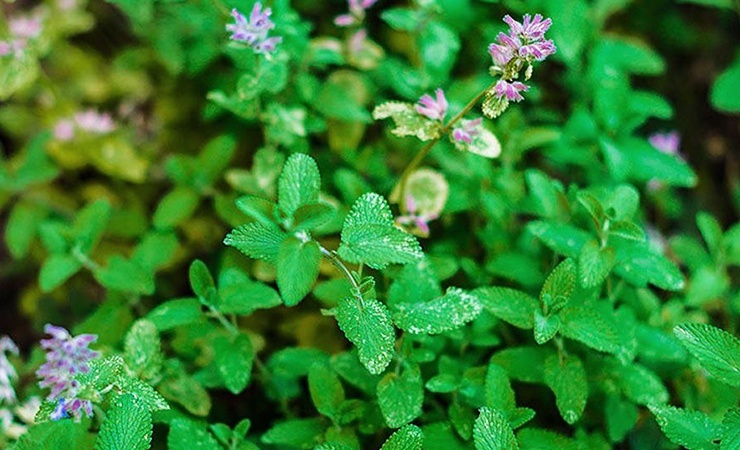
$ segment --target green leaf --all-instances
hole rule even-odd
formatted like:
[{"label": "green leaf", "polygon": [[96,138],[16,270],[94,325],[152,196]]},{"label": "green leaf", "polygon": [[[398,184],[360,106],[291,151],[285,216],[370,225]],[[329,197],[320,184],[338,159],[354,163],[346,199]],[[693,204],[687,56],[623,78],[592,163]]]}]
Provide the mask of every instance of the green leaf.
[{"label": "green leaf", "polygon": [[639,412],[637,408],[633,403],[623,400],[621,396],[617,394],[607,395],[604,407],[604,416],[606,424],[607,435],[612,442],[618,442],[622,440],[636,424],[639,416]]},{"label": "green leaf", "polygon": [[715,422],[711,418],[701,411],[683,409],[667,405],[649,405],[651,412],[656,416],[656,420],[661,429],[671,441],[690,450],[716,450],[717,446],[714,441],[718,441],[722,434],[723,429],[721,425]]},{"label": "green leaf", "polygon": [[483,287],[474,290],[472,293],[477,297],[485,309],[495,316],[519,328],[526,329],[532,329],[534,325],[534,313],[538,308],[538,300],[528,294],[514,289],[502,287]]},{"label": "green leaf", "polygon": [[186,298],[182,299],[177,299],[168,301],[161,304],[149,312],[146,318],[153,323],[160,332],[165,331],[181,326],[197,322],[202,319],[201,303],[196,298]]},{"label": "green leaf", "polygon": [[677,266],[665,257],[653,252],[646,243],[629,241],[614,243],[616,254],[616,261],[614,272],[629,282],[639,287],[643,287],[649,283],[666,290],[675,291],[683,290],[684,284],[684,278]]},{"label": "green leaf", "polygon": [[526,228],[530,233],[538,238],[549,248],[555,252],[568,257],[577,258],[581,248],[590,238],[590,235],[584,231],[569,225],[540,221],[533,221],[528,224]]},{"label": "green leaf", "polygon": [[[736,113],[740,112],[740,91],[738,87],[740,84],[740,55],[737,55],[733,63],[719,75],[713,83],[710,95],[711,102],[715,109],[727,113]],[[732,2],[729,0],[703,0],[702,3],[708,2],[728,8],[732,8]]]},{"label": "green leaf", "polygon": [[475,319],[481,311],[482,307],[477,297],[458,288],[451,287],[446,290],[445,295],[427,302],[419,303],[400,303],[393,306],[392,313],[394,322],[399,328],[412,334],[438,334],[458,328]]},{"label": "green leaf", "polygon": [[416,29],[419,24],[420,18],[418,12],[412,9],[402,8],[390,8],[384,10],[381,14],[381,19],[387,23],[392,28],[399,31],[412,31]]},{"label": "green leaf", "polygon": [[535,169],[528,169],[525,173],[526,181],[530,196],[535,208],[535,212],[540,216],[550,219],[554,219],[558,214],[562,206],[561,204],[562,192],[557,189],[551,179],[546,175],[540,171]]},{"label": "green leaf", "polygon": [[664,403],[668,401],[669,397],[668,392],[659,377],[654,373],[640,364],[634,362],[626,365],[619,363],[615,361],[611,361],[608,365],[609,372],[626,397],[638,404],[645,405]]},{"label": "green leaf", "polygon": [[499,410],[483,407],[479,411],[479,415],[475,422],[473,433],[473,439],[476,450],[517,450],[519,447],[513,433],[512,429],[504,415]]},{"label": "green leaf", "polygon": [[35,235],[39,224],[46,214],[43,209],[35,205],[25,202],[20,202],[14,206],[6,222],[5,231],[5,241],[12,256],[17,259],[24,257],[27,253]]},{"label": "green leaf", "polygon": [[544,347],[512,347],[500,351],[493,355],[491,362],[503,367],[511,379],[531,383],[544,383],[544,369],[547,358],[553,353],[552,349]]},{"label": "green leaf", "polygon": [[493,409],[499,410],[507,414],[515,409],[515,395],[508,377],[504,368],[495,363],[491,362],[488,366],[485,382],[486,406]]},{"label": "green leaf", "polygon": [[167,440],[168,449],[209,450],[214,450],[222,448],[214,437],[208,432],[206,428],[193,420],[182,418],[176,418],[170,422],[170,429]]},{"label": "green leaf", "polygon": [[613,249],[609,247],[601,247],[596,240],[589,240],[581,249],[578,259],[578,266],[579,278],[582,285],[587,288],[591,288],[599,286],[606,278],[615,264],[615,253]]},{"label": "green leaf", "polygon": [[159,229],[166,229],[173,228],[181,224],[193,214],[199,205],[200,198],[197,192],[190,187],[182,186],[178,186],[164,196],[157,206],[152,219],[155,227]]},{"label": "green leaf", "polygon": [[289,157],[284,166],[279,179],[278,190],[278,204],[281,210],[286,216],[291,217],[301,206],[318,203],[321,186],[320,173],[315,161],[307,155],[300,153],[295,153]]},{"label": "green leaf", "polygon": [[197,416],[207,416],[211,408],[211,401],[207,391],[203,387],[203,386],[186,373],[180,362],[176,360],[167,362],[170,370],[166,377],[157,387],[160,393],[167,399],[181,405],[190,413]]},{"label": "green leaf", "polygon": [[722,424],[724,429],[721,442],[720,450],[732,450],[740,448],[740,408],[735,407],[728,410],[725,414]]},{"label": "green leaf", "polygon": [[397,428],[407,424],[421,415],[424,396],[423,383],[418,365],[407,365],[401,374],[391,373],[384,376],[377,386],[378,403],[388,426],[392,428]]},{"label": "green leaf", "polygon": [[335,217],[337,211],[334,206],[324,203],[304,205],[300,207],[295,211],[293,229],[296,230],[311,230],[329,222]]},{"label": "green leaf", "polygon": [[715,256],[719,250],[720,252],[723,242],[723,233],[720,225],[714,217],[708,213],[704,212],[697,213],[696,219],[697,225],[711,253]]},{"label": "green leaf", "polygon": [[611,353],[617,353],[621,348],[621,339],[618,327],[613,318],[590,306],[579,306],[565,309],[560,313],[561,324],[560,333],[564,336],[578,341],[590,347],[600,351]]},{"label": "green leaf", "polygon": [[191,264],[189,270],[189,279],[193,292],[201,298],[208,298],[210,295],[210,291],[215,290],[215,282],[207,266],[200,260],[195,259]]},{"label": "green leaf", "polygon": [[42,292],[49,292],[60,286],[82,268],[82,264],[73,256],[64,254],[52,254],[49,258],[45,260],[41,268],[39,279],[40,288]]},{"label": "green leaf", "polygon": [[224,314],[229,314],[248,315],[259,309],[268,309],[282,304],[281,298],[275,289],[262,283],[251,280],[247,274],[241,270],[236,268],[230,268],[223,271],[219,274],[218,285],[218,291],[221,301],[218,305],[218,310]]},{"label": "green leaf", "polygon": [[311,397],[316,408],[319,413],[336,421],[338,417],[339,408],[345,400],[345,393],[341,383],[338,377],[332,368],[327,363],[314,363],[308,371],[308,384]]},{"label": "green leaf", "polygon": [[562,309],[568,302],[575,288],[576,274],[576,264],[572,259],[568,258],[561,262],[551,273],[546,280],[540,292],[539,298],[542,311],[545,315],[556,313]]},{"label": "green leaf", "polygon": [[538,308],[534,314],[534,337],[536,342],[541,345],[552,339],[558,332],[561,326],[561,318],[557,315],[545,316]]},{"label": "green leaf", "polygon": [[376,299],[370,298],[360,300],[354,297],[349,297],[340,302],[336,309],[336,316],[338,323],[348,340],[358,348],[358,354],[360,361],[371,374],[379,374],[383,372],[392,359],[394,353],[395,335],[390,316],[385,306]]},{"label": "green leaf", "polygon": [[281,244],[286,239],[286,234],[273,225],[269,226],[257,223],[250,223],[241,226],[231,231],[224,240],[224,244],[230,246],[234,247],[246,255],[252,258],[265,260],[270,263],[276,262]]},{"label": "green leaf", "polygon": [[179,249],[180,245],[176,235],[170,232],[158,232],[154,231],[146,234],[131,256],[131,261],[149,273],[152,273],[165,266],[173,259],[175,252]]},{"label": "green leaf", "polygon": [[277,271],[277,284],[284,303],[288,306],[295,306],[307,295],[318,278],[321,255],[318,244],[312,240],[302,240],[297,237],[289,237],[280,246],[276,267]]},{"label": "green leaf", "polygon": [[161,343],[157,328],[154,323],[146,319],[139,319],[133,325],[126,335],[124,343],[124,358],[128,367],[136,373],[136,375],[146,380],[151,380],[158,377],[162,366],[163,356],[161,349]]},{"label": "green leaf", "polygon": [[585,409],[589,388],[584,367],[580,359],[576,355],[571,355],[562,360],[559,355],[552,355],[545,361],[544,376],[545,382],[555,394],[557,407],[560,414],[567,423],[574,424],[580,417]]},{"label": "green leaf", "polygon": [[140,404],[151,412],[162,411],[171,409],[169,405],[162,395],[161,395],[149,384],[136,377],[126,374],[119,377],[116,383],[122,392],[132,395]]},{"label": "green leaf", "polygon": [[256,196],[248,195],[240,197],[236,200],[236,205],[239,210],[259,223],[268,227],[274,224],[274,213],[275,203],[267,199]]},{"label": "green leaf", "polygon": [[517,433],[517,437],[522,449],[529,450],[548,450],[552,449],[565,450],[581,450],[583,447],[577,444],[574,440],[552,431],[543,429],[533,428],[526,428]]},{"label": "green leaf", "polygon": [[262,442],[268,444],[297,447],[303,449],[310,449],[317,443],[319,438],[324,431],[323,421],[319,418],[313,418],[309,419],[294,419],[277,423],[262,436]]},{"label": "green leaf", "polygon": [[84,254],[89,254],[96,245],[104,232],[107,224],[112,212],[112,208],[110,204],[107,200],[99,200],[84,207],[76,216],[73,225],[73,233],[75,237],[75,247]]},{"label": "green leaf", "polygon": [[106,267],[94,273],[95,277],[102,285],[111,290],[117,290],[123,292],[129,292],[147,295],[153,294],[156,288],[153,273],[143,268],[138,264],[127,259],[120,255],[113,255],[107,262]]},{"label": "green leaf", "polygon": [[149,450],[153,431],[152,417],[150,412],[144,407],[130,394],[125,394],[112,401],[101,426],[99,435],[95,445],[95,450]]},{"label": "green leaf", "polygon": [[389,206],[385,199],[376,193],[369,193],[360,197],[353,206],[343,225],[341,236],[341,243],[338,252],[341,257],[349,262],[356,263],[364,263],[373,268],[380,269],[392,263],[398,263],[403,264],[415,261],[423,256],[420,245],[415,237],[395,227],[393,223],[393,217]]},{"label": "green leaf", "polygon": [[214,362],[219,372],[223,378],[224,383],[228,390],[234,394],[239,394],[246,388],[251,376],[254,353],[251,341],[248,336],[242,334],[235,336],[220,336],[213,340]]},{"label": "green leaf", "polygon": [[422,450],[424,439],[424,435],[421,429],[415,425],[409,424],[399,429],[388,438],[383,445],[380,450]]},{"label": "green leaf", "polygon": [[[71,420],[48,421],[42,422],[36,419],[36,424],[28,428],[27,432],[21,435],[15,446],[11,447],[14,450],[39,450],[92,449],[94,444],[95,436],[87,431],[88,425],[84,423],[78,423]],[[55,407],[56,403],[50,403]]]},{"label": "green leaf", "polygon": [[736,387],[740,387],[740,341],[728,332],[710,325],[694,323],[685,323],[674,327],[674,333],[684,346],[699,362],[708,373],[719,380]]},{"label": "green leaf", "polygon": [[389,118],[393,119],[395,127],[392,131],[393,134],[400,137],[409,136],[414,136],[423,141],[434,139],[440,137],[440,123],[430,120],[416,111],[414,105],[408,103],[396,102],[385,102],[375,107],[373,111],[373,119],[378,120]]},{"label": "green leaf", "polygon": [[392,306],[398,303],[408,303],[425,302],[441,296],[443,293],[437,276],[429,259],[423,258],[415,262],[405,265],[398,276],[391,285],[388,294],[388,304]]}]

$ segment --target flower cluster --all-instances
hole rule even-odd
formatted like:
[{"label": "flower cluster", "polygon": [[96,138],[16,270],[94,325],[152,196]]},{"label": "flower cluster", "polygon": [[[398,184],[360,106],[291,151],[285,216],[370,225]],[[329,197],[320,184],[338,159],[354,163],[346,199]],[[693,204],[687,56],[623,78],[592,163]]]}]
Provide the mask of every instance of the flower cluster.
[{"label": "flower cluster", "polygon": [[13,404],[16,402],[16,395],[12,384],[13,380],[17,379],[17,374],[15,369],[8,359],[7,354],[18,355],[18,348],[11,338],[4,336],[0,340],[0,403]]},{"label": "flower cluster", "polygon": [[526,68],[525,79],[530,79],[533,61],[542,61],[555,52],[556,48],[553,41],[545,39],[545,34],[552,24],[552,19],[545,19],[539,14],[531,15],[525,14],[521,23],[506,15],[503,20],[509,25],[508,33],[499,32],[495,43],[490,44],[488,49],[493,61],[492,73],[500,74],[501,78],[495,85],[488,100],[484,106],[484,112],[491,117],[495,117],[505,110],[510,101],[518,102],[524,99],[521,93],[526,91],[530,88],[525,84],[516,80],[519,76],[519,72]]},{"label": "flower cluster", "polygon": [[275,51],[276,47],[282,40],[281,36],[268,37],[269,31],[275,28],[275,24],[270,18],[272,12],[270,8],[263,8],[261,3],[257,2],[254,6],[248,19],[236,9],[232,10],[231,14],[234,19],[235,23],[226,25],[226,30],[232,33],[230,37],[232,40],[245,43],[250,47],[258,54],[270,54]]},{"label": "flower cluster", "polygon": [[439,215],[435,213],[424,213],[420,211],[413,196],[407,194],[406,199],[405,206],[407,210],[407,214],[400,216],[396,218],[396,223],[400,225],[411,226],[415,228],[410,231],[425,237],[429,236],[430,231],[429,222],[438,218]]},{"label": "flower cluster", "polygon": [[89,361],[98,356],[98,352],[92,350],[87,347],[98,339],[96,335],[84,334],[74,337],[64,328],[47,324],[43,330],[53,338],[41,340],[41,347],[47,350],[46,361],[35,374],[41,379],[38,386],[51,389],[47,399],[57,401],[57,406],[51,415],[52,420],[57,420],[67,417],[72,417],[78,422],[84,413],[88,417],[92,416],[92,401],[78,398],[79,384],[74,378],[77,374],[89,372]]},{"label": "flower cluster", "polygon": [[8,28],[10,32],[11,38],[7,40],[0,41],[0,56],[13,55],[21,55],[27,46],[28,42],[39,37],[42,30],[42,19],[39,13],[31,16],[21,17],[13,17],[8,20]]},{"label": "flower cluster", "polygon": [[65,119],[58,121],[54,128],[54,137],[61,141],[71,141],[75,136],[77,130],[92,134],[105,134],[115,130],[116,126],[110,114],[106,113],[101,113],[93,109],[89,109],[84,111],[76,113],[71,119]]},{"label": "flower cluster", "polygon": [[337,16],[334,21],[335,25],[342,27],[347,27],[359,25],[364,21],[366,10],[373,6],[378,0],[348,0],[349,13]]}]

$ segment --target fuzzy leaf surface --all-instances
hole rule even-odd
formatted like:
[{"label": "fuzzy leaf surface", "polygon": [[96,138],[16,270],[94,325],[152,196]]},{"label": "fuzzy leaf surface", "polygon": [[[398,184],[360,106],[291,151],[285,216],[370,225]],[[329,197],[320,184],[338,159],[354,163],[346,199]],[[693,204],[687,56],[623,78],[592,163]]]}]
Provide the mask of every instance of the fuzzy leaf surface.
[{"label": "fuzzy leaf surface", "polygon": [[364,299],[361,304],[355,297],[349,297],[340,302],[336,309],[336,316],[338,323],[348,340],[357,347],[360,361],[371,374],[379,374],[383,372],[393,357],[395,341],[395,334],[387,308],[377,300],[372,298]]}]

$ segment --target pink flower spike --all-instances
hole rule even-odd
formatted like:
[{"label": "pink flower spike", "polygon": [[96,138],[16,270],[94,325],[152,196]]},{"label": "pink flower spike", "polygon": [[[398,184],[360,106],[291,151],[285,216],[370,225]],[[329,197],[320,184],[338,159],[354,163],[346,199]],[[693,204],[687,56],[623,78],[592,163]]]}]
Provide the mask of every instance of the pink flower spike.
[{"label": "pink flower spike", "polygon": [[497,97],[500,98],[506,97],[509,101],[513,101],[518,102],[525,98],[519,92],[526,91],[530,88],[523,83],[514,81],[510,83],[502,79],[497,82],[494,88]]},{"label": "pink flower spike", "polygon": [[16,38],[23,39],[30,39],[38,37],[40,35],[42,28],[41,20],[37,17],[19,17],[8,20],[8,26],[10,31]]},{"label": "pink flower spike", "polygon": [[677,155],[680,145],[680,135],[676,130],[665,133],[655,133],[649,136],[648,141],[649,139],[650,144],[658,150],[666,154]]},{"label": "pink flower spike", "polygon": [[443,120],[448,107],[448,103],[442,89],[436,89],[435,92],[436,100],[426,93],[419,99],[419,103],[416,107],[416,111],[421,114],[432,120]]},{"label": "pink flower spike", "polygon": [[523,23],[518,22],[508,15],[505,16],[503,20],[510,26],[511,35],[517,36],[528,41],[536,41],[542,39],[546,31],[548,30],[552,23],[551,19],[542,20],[543,16],[539,14],[536,14],[533,19],[528,13],[523,16]]},{"label": "pink flower spike", "polygon": [[522,46],[519,50],[520,56],[525,59],[533,59],[538,61],[542,61],[555,52],[556,48],[552,40],[547,40]]}]

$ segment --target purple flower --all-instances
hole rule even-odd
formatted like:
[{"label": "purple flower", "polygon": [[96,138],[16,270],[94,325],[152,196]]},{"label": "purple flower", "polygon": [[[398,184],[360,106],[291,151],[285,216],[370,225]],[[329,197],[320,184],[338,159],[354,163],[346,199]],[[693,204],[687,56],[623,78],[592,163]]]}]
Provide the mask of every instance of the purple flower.
[{"label": "purple flower", "polygon": [[496,43],[490,44],[488,51],[492,57],[495,67],[502,71],[512,60],[517,59],[519,63],[514,70],[518,71],[524,62],[541,61],[556,52],[556,48],[553,41],[544,39],[544,35],[553,22],[550,18],[543,20],[542,15],[536,14],[533,19],[529,14],[525,14],[521,23],[506,15],[503,20],[510,26],[508,33],[498,33]]},{"label": "purple flower", "polygon": [[77,374],[89,372],[89,361],[99,356],[99,353],[87,347],[97,340],[97,335],[85,334],[74,337],[64,328],[48,324],[44,328],[45,333],[51,335],[52,339],[45,339],[41,341],[41,347],[47,350],[46,361],[35,373],[40,378],[39,387],[50,389],[50,393],[47,397],[48,400],[58,400],[57,406],[52,415],[53,420],[71,416],[80,421],[83,413],[88,416],[92,416],[92,403],[88,400],[77,398],[79,387],[79,383],[74,379]]},{"label": "purple flower", "polygon": [[676,130],[665,133],[655,133],[649,136],[648,141],[649,139],[650,144],[658,150],[666,154],[677,155],[680,145],[680,135]]},{"label": "purple flower", "polygon": [[11,338],[7,336],[3,336],[0,340],[0,403],[12,404],[16,402],[16,395],[12,384],[13,380],[17,379],[17,373],[14,367],[8,359],[7,354],[18,355],[19,351],[16,345]]},{"label": "purple flower", "polygon": [[427,94],[425,94],[420,98],[416,107],[416,111],[421,114],[432,120],[443,120],[448,107],[448,103],[442,89],[436,89],[435,92],[436,99]]},{"label": "purple flower", "polygon": [[413,196],[407,194],[406,199],[406,208],[408,212],[406,215],[403,215],[396,218],[396,222],[400,225],[413,225],[420,234],[425,237],[429,235],[430,231],[428,222],[437,218],[439,214],[427,213],[428,214],[418,213],[418,206]]},{"label": "purple flower", "polygon": [[53,132],[55,138],[61,141],[69,141],[73,139],[77,130],[92,134],[104,134],[112,132],[117,127],[111,115],[107,113],[101,113],[93,109],[90,109],[75,113],[73,117],[60,120],[55,124]]},{"label": "purple flower", "polygon": [[378,0],[348,0],[349,13],[337,16],[334,20],[335,25],[342,27],[348,27],[361,24],[364,21],[366,10],[373,6]]},{"label": "purple flower", "polygon": [[503,21],[509,25],[512,35],[518,36],[522,39],[528,41],[534,41],[543,39],[545,32],[549,29],[552,24],[552,20],[550,18],[543,20],[543,16],[536,13],[533,19],[529,14],[524,14],[522,23],[518,22],[508,15],[504,17]]},{"label": "purple flower", "polygon": [[473,120],[463,120],[460,126],[454,128],[452,133],[453,139],[459,142],[471,143],[474,137],[481,133],[479,128],[482,122],[482,118],[478,118]]},{"label": "purple flower", "polygon": [[42,30],[42,26],[40,17],[16,17],[18,18],[13,18],[8,21],[8,27],[12,35],[17,38],[25,40],[35,38],[39,36]]},{"label": "purple flower", "polygon": [[232,9],[231,15],[234,19],[235,23],[226,25],[226,30],[232,33],[230,39],[248,44],[257,54],[271,54],[275,49],[277,44],[282,41],[282,37],[272,37],[268,38],[269,31],[276,27],[270,18],[272,12],[270,8],[262,9],[262,3],[256,2],[250,14],[249,20],[236,9]]},{"label": "purple flower", "polygon": [[507,100],[519,102],[525,98],[519,92],[526,91],[530,88],[523,83],[515,81],[511,82],[501,79],[495,85],[494,89],[496,96],[500,99],[506,98]]}]

